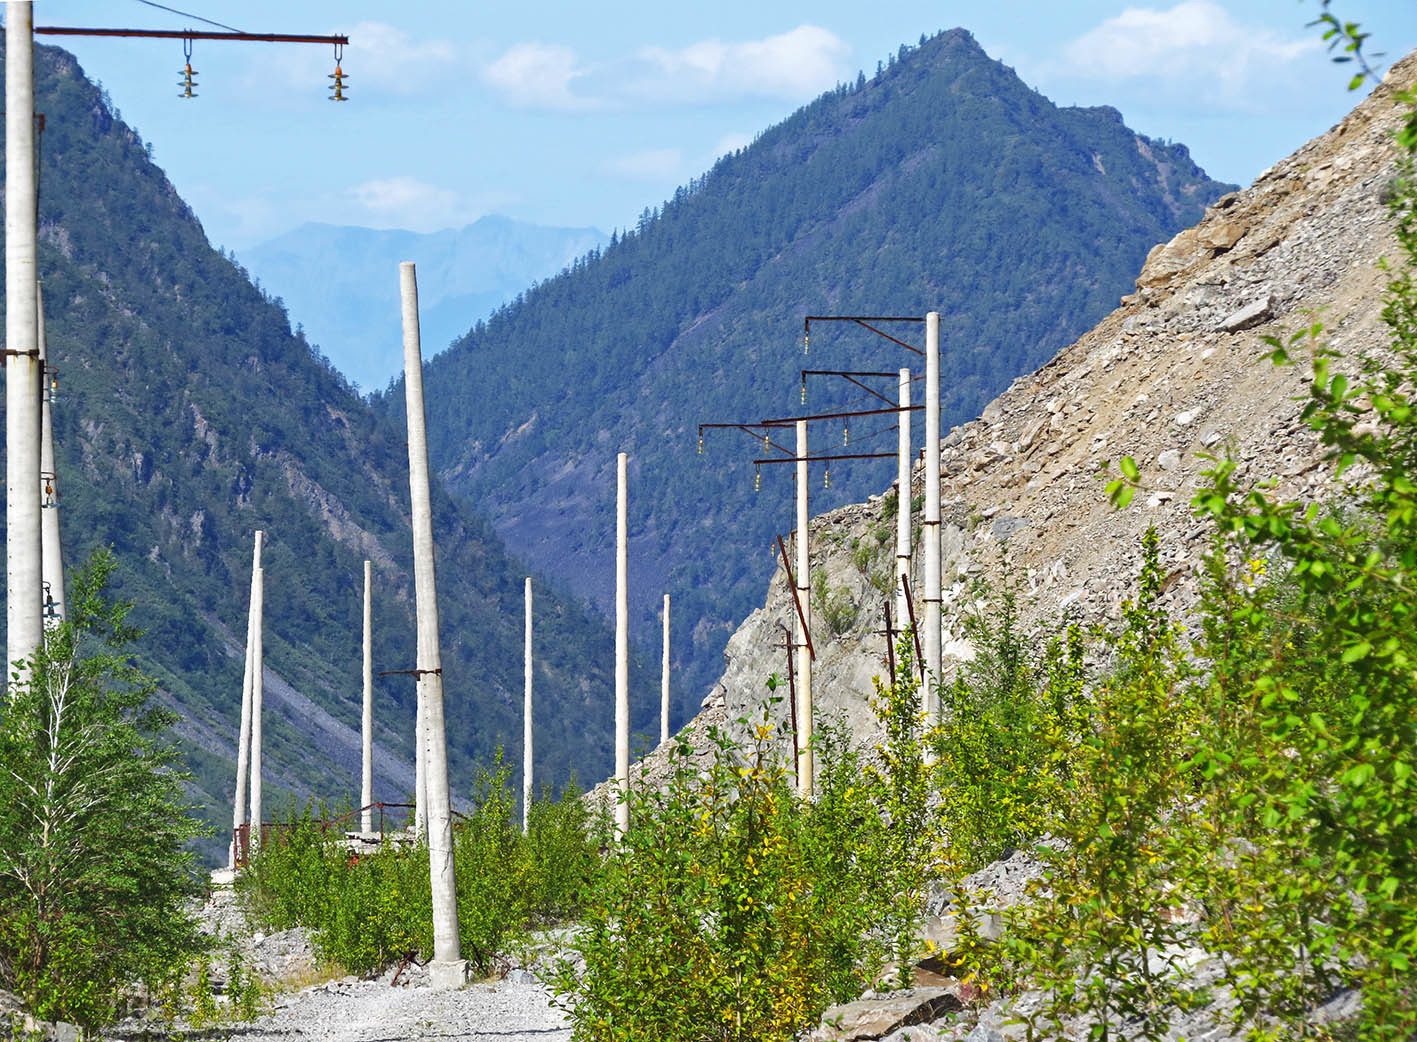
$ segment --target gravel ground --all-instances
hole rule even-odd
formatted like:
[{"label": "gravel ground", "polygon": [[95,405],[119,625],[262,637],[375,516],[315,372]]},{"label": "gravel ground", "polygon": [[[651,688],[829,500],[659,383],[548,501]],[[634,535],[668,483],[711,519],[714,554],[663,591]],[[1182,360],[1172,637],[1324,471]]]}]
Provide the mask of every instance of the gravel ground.
[{"label": "gravel ground", "polygon": [[250,1041],[299,1039],[303,1042],[398,1042],[408,1039],[498,1040],[502,1042],[568,1042],[572,1034],[563,1015],[549,1005],[549,992],[528,976],[524,978],[472,984],[459,990],[434,991],[424,985],[391,988],[387,980],[336,981],[283,998],[273,1012],[235,1030],[235,1034]]}]

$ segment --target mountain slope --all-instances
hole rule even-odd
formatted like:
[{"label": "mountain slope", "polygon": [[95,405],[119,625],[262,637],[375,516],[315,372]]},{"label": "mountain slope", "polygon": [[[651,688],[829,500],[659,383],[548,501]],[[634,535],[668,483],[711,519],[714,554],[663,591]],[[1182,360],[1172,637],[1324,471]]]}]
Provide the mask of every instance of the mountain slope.
[{"label": "mountain slope", "polygon": [[[863,331],[821,326],[805,361],[800,350],[804,314],[944,315],[945,421],[963,421],[1016,375],[1041,363],[1113,307],[1151,246],[1194,220],[1227,187],[1207,179],[1181,146],[1161,145],[1130,132],[1112,109],[1059,109],[986,56],[967,32],[954,29],[907,50],[877,77],[831,91],[691,183],[629,233],[503,309],[428,366],[435,462],[452,488],[487,510],[511,546],[566,576],[574,589],[608,607],[603,577],[611,554],[613,458],[618,449],[631,453],[631,577],[638,632],[651,641],[661,592],[673,594],[680,719],[721,671],[720,649],[769,574],[771,535],[791,527],[789,476],[778,467],[765,475],[765,495],[752,498],[751,443],[733,431],[710,436],[708,462],[695,458],[694,427],[700,421],[750,421],[799,411],[799,367],[890,370],[918,359]],[[825,507],[859,498],[891,464],[834,467],[832,492],[813,493]],[[888,418],[854,430],[849,451],[889,451],[894,444]],[[813,384],[810,410],[827,411],[861,399],[861,391]]]},{"label": "mountain slope", "polygon": [[266,290],[282,299],[291,315],[340,372],[365,389],[382,389],[402,370],[397,287],[386,275],[401,260],[418,263],[422,330],[426,356],[432,356],[467,331],[471,317],[487,315],[539,279],[554,275],[577,257],[602,244],[607,237],[595,229],[544,227],[489,215],[465,227],[428,234],[309,223],[269,241],[241,251],[240,260]]},{"label": "mountain slope", "polygon": [[[1009,388],[948,438],[942,451],[945,633],[960,636],[975,582],[998,592],[1012,576],[1025,622],[1041,641],[1055,634],[1064,614],[1086,625],[1114,622],[1123,599],[1134,596],[1143,533],[1155,524],[1167,577],[1160,602],[1184,625],[1197,600],[1199,564],[1211,547],[1211,530],[1189,508],[1212,453],[1233,452],[1241,487],[1274,478],[1273,494],[1288,502],[1323,503],[1346,494],[1323,461],[1324,449],[1301,417],[1312,373],[1297,349],[1295,366],[1274,367],[1264,335],[1282,337],[1322,321],[1325,341],[1346,356],[1335,367],[1353,373],[1364,353],[1382,357],[1392,338],[1381,318],[1389,279],[1381,260],[1396,256],[1384,192],[1399,170],[1391,139],[1409,110],[1396,93],[1417,81],[1417,54],[1395,64],[1382,84],[1341,123],[1262,174],[1251,187],[1218,200],[1199,222],[1153,250],[1136,278],[1136,290],[1087,334]],[[813,518],[812,549],[852,622],[840,633],[817,632],[812,694],[825,715],[843,712],[861,735],[871,729],[871,677],[885,672],[880,597],[866,575],[894,545],[877,543],[876,532],[894,532],[885,497],[872,498]],[[728,642],[728,669],[695,726],[727,725],[759,706],[764,673],[783,666],[778,621],[792,618],[790,593],[780,571],[772,579],[766,599]],[[1146,487],[1123,512],[1110,508],[1097,475],[1102,462],[1128,454],[1137,459]],[[946,673],[973,650],[958,638],[947,649]],[[878,548],[873,558],[851,552],[856,543]],[[920,493],[924,468],[916,467],[914,488]]]},{"label": "mountain slope", "polygon": [[[267,763],[276,789],[337,799],[357,793],[362,558],[375,562],[375,669],[408,669],[414,656],[406,452],[401,429],[382,420],[291,330],[285,311],[255,288],[236,264],[210,247],[195,217],[69,54],[54,48],[36,47],[37,108],[47,116],[42,145],[40,259],[51,356],[61,371],[55,417],[67,558],[73,564],[95,543],[111,543],[120,558],[118,594],[137,601],[133,621],[149,631],[138,652],[184,717],[179,730],[204,802],[219,822],[227,810],[233,778],[252,529],[266,530]],[[468,793],[474,765],[505,741],[514,760],[520,743],[522,564],[508,555],[489,526],[437,488],[434,496],[451,762],[456,793]],[[549,780],[602,775],[609,767],[611,633],[601,618],[542,583],[538,597],[539,774]],[[400,801],[411,789],[413,683],[405,676],[378,681],[379,799]]]}]

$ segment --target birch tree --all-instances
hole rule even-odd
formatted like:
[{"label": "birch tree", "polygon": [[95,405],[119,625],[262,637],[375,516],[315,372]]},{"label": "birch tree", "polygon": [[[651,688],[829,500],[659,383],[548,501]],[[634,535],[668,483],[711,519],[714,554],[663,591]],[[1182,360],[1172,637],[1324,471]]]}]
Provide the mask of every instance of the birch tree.
[{"label": "birch tree", "polygon": [[174,750],[163,738],[175,715],[153,704],[156,685],[130,661],[126,648],[139,635],[126,621],[130,604],[109,604],[103,592],[115,561],[108,551],[97,551],[74,577],[70,617],[48,633],[24,684],[11,684],[11,697],[0,709],[0,987],[17,992],[36,1015],[94,1027],[116,1017],[120,992],[134,980],[150,979],[197,947],[197,932],[183,904],[200,889],[194,855],[186,843],[203,829],[189,814]]}]

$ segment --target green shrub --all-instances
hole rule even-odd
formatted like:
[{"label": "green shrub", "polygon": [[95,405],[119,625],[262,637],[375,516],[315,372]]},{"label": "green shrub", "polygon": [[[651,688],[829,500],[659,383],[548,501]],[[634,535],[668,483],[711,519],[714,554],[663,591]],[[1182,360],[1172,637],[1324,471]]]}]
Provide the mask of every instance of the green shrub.
[{"label": "green shrub", "polygon": [[961,666],[954,683],[941,687],[941,720],[931,735],[943,830],[947,838],[949,860],[963,874],[988,864],[1009,849],[1029,845],[1047,831],[1071,765],[1068,748],[1078,733],[1082,676],[1083,640],[1078,627],[1070,626],[1040,654],[1020,630],[1016,595],[1006,574],[1003,593],[977,607],[965,620],[965,634],[977,649],[974,660]]},{"label": "green shrub", "polygon": [[68,618],[47,633],[25,684],[13,679],[0,705],[0,986],[17,993],[38,1018],[72,1021],[89,1030],[116,1018],[131,983],[168,976],[173,963],[183,964],[204,946],[186,905],[202,889],[189,841],[205,831],[190,815],[175,752],[165,734],[175,715],[152,705],[157,684],[131,664],[128,647],[140,635],[125,622],[130,605],[107,603],[104,589],[115,563],[108,551],[96,551],[72,578]]},{"label": "green shrub", "polygon": [[913,950],[921,890],[930,873],[931,824],[923,809],[923,765],[913,684],[882,697],[881,710],[901,721],[871,767],[849,744],[841,727],[823,726],[815,739],[820,768],[815,802],[799,802],[790,770],[772,750],[783,749],[766,708],[760,723],[739,722],[753,737],[741,745],[714,731],[708,766],[697,765],[692,748],[682,742],[673,750],[671,779],[663,788],[641,784],[630,791],[630,830],[597,867],[588,891],[575,944],[584,968],[563,961],[556,980],[558,994],[572,1016],[577,1042],[608,1040],[789,1040],[815,1024],[828,1004],[853,997],[875,979],[887,953]]}]

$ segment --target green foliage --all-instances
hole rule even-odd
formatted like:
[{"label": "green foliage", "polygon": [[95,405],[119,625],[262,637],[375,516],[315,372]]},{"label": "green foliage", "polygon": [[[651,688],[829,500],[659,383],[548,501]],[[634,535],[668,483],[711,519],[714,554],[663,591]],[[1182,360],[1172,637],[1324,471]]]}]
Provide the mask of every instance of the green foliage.
[{"label": "green foliage", "polygon": [[557,799],[546,787],[531,806],[525,848],[527,871],[522,882],[523,896],[533,924],[548,924],[569,921],[583,904],[587,885],[598,859],[597,824],[573,782]]},{"label": "green foliage", "polygon": [[975,659],[961,667],[954,682],[941,690],[942,718],[932,735],[942,822],[951,863],[961,872],[970,872],[996,859],[1009,849],[1027,845],[1046,832],[1073,768],[1064,750],[1079,732],[1081,711],[1083,640],[1078,627],[1068,625],[1064,637],[1049,642],[1041,654],[1019,629],[1019,609],[1012,579],[1006,575],[1003,592],[965,617],[965,635],[977,652]]},{"label": "green foliage", "polygon": [[886,742],[870,756],[853,747],[842,727],[827,723],[813,736],[818,765],[814,801],[798,799],[791,770],[773,751],[782,748],[767,705],[758,723],[738,722],[752,736],[741,744],[714,730],[706,766],[686,742],[675,747],[668,785],[631,788],[629,831],[596,868],[575,943],[584,966],[564,961],[555,985],[572,1019],[577,1042],[605,1040],[789,1040],[814,1024],[829,1004],[853,997],[876,978],[886,956],[895,956],[903,985],[916,948],[923,890],[933,875],[937,834],[925,800],[928,773],[921,744],[918,686],[908,678],[894,686],[877,686],[876,709],[886,730]]},{"label": "green foliage", "polygon": [[1046,863],[1040,898],[1011,918],[1008,951],[1048,993],[1030,1024],[1050,1026],[1075,1016],[1084,1016],[1095,1039],[1127,1031],[1125,1037],[1159,1039],[1166,1034],[1173,1011],[1191,1001],[1174,956],[1190,928],[1176,913],[1175,872],[1179,854],[1170,818],[1187,790],[1187,740],[1194,727],[1185,699],[1187,667],[1178,649],[1177,630],[1157,602],[1162,579],[1155,528],[1146,532],[1137,598],[1123,605],[1123,630],[1108,640],[1115,661],[1088,701],[1086,727],[1052,732],[1056,746],[1051,762],[1068,764],[1046,825],[1060,844],[1040,848]]},{"label": "green foliage", "polygon": [[[309,928],[319,957],[355,973],[374,973],[410,952],[432,953],[432,904],[427,846],[388,842],[377,852],[356,857],[341,845],[339,831],[324,827],[325,815],[310,807],[288,816],[236,882],[251,921],[270,929]],[[524,836],[514,818],[515,800],[508,784],[509,768],[499,755],[492,768],[478,771],[473,809],[454,825],[454,849],[462,955],[479,972],[490,973],[509,948],[521,942],[530,926],[562,922],[578,913],[588,868],[596,857],[596,839],[582,804],[571,794],[533,801],[529,833]]]},{"label": "green foliage", "polygon": [[813,614],[824,622],[833,636],[838,636],[848,631],[857,619],[860,609],[852,598],[850,589],[842,585],[832,590],[824,568],[817,568],[812,571],[811,594],[811,606]]},{"label": "green foliage", "polygon": [[139,979],[153,980],[202,946],[186,903],[201,890],[188,842],[202,830],[189,814],[173,752],[163,739],[175,716],[153,705],[155,684],[129,661],[128,648],[139,634],[126,622],[130,605],[108,603],[104,589],[115,565],[112,554],[97,550],[73,577],[68,619],[47,632],[43,648],[30,663],[30,679],[22,683],[13,675],[0,715],[0,986],[19,994],[37,1016],[95,1027],[116,1017],[125,989]]},{"label": "green foliage", "polygon": [[931,780],[923,735],[926,721],[921,699],[921,684],[915,668],[913,634],[908,628],[898,639],[896,653],[898,665],[894,684],[874,678],[873,708],[884,730],[884,738],[867,770],[867,785],[885,825],[874,830],[867,858],[878,880],[878,892],[885,904],[876,925],[886,940],[896,968],[894,983],[903,988],[912,984],[912,968],[917,951],[925,887],[935,876],[940,821],[931,812],[928,798]]}]

